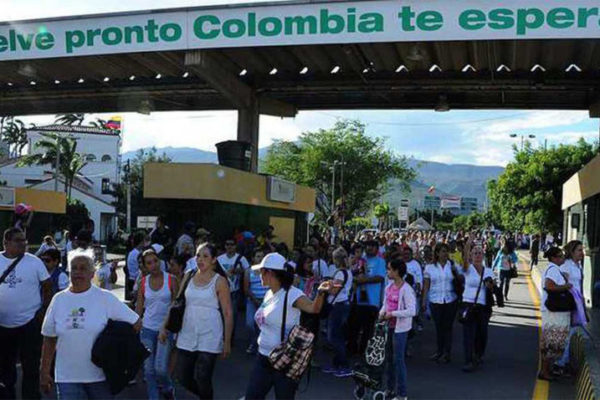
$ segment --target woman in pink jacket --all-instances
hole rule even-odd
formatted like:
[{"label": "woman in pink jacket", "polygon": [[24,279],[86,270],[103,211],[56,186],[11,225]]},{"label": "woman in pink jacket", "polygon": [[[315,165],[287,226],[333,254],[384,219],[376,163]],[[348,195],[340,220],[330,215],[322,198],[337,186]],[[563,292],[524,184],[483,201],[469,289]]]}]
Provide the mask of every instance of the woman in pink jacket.
[{"label": "woman in pink jacket", "polygon": [[394,391],[392,374],[395,374],[395,393],[398,399],[407,398],[407,378],[405,359],[405,354],[408,334],[412,327],[412,320],[416,313],[416,299],[414,291],[409,284],[405,282],[403,278],[406,274],[407,268],[405,263],[401,260],[392,260],[387,267],[387,273],[390,283],[386,288],[385,293],[385,301],[380,313],[380,319],[395,321],[395,326],[393,339],[394,361],[394,368],[388,371],[388,392]]}]

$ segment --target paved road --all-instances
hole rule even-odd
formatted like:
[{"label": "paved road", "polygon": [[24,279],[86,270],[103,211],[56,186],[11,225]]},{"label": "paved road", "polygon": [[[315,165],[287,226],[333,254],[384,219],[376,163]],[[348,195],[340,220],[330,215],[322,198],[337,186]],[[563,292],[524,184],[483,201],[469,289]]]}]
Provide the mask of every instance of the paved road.
[{"label": "paved road", "polygon": [[[574,389],[571,380],[560,381],[549,386],[544,382],[536,380],[538,357],[538,311],[532,298],[535,293],[526,272],[522,271],[520,276],[512,281],[508,304],[504,309],[496,309],[490,323],[488,350],[482,367],[472,374],[462,373],[462,330],[459,324],[455,325],[454,337],[453,362],[447,365],[440,365],[426,360],[434,350],[434,328],[431,321],[425,321],[425,330],[415,337],[413,344],[413,357],[408,360],[408,390],[410,399],[532,399],[535,391],[537,400],[574,398]],[[214,379],[215,396],[219,399],[237,399],[243,396],[252,364],[252,357],[245,354],[245,337],[238,335],[232,358],[218,361]],[[353,382],[350,378],[340,379],[322,373],[313,367],[310,383],[304,391],[298,394],[298,399],[352,399]],[[140,375],[137,384],[129,387],[119,395],[118,399],[146,399],[144,386]],[[323,364],[331,355],[320,347],[316,356],[317,362]],[[177,397],[181,399],[194,398],[179,387]],[[118,296],[123,292],[120,284],[115,291]],[[300,386],[303,390],[306,385],[304,380]]]},{"label": "paved road", "polygon": [[[522,271],[520,276],[512,281],[507,306],[503,309],[496,309],[490,323],[489,342],[484,365],[474,373],[468,374],[462,372],[462,330],[459,324],[455,325],[454,337],[453,362],[447,365],[439,365],[427,360],[428,356],[434,352],[434,328],[431,321],[426,321],[424,331],[415,338],[413,344],[413,356],[408,362],[408,389],[410,399],[531,399],[534,393],[538,360],[538,312],[534,302],[527,272]],[[243,396],[253,359],[244,353],[245,347],[241,336],[235,346],[232,358],[218,362],[214,382],[216,398],[235,399]],[[322,373],[317,369],[313,369],[310,383],[306,391],[297,396],[301,399],[347,399],[352,397],[353,379],[339,379]],[[574,398],[574,389],[571,381],[560,381],[551,385],[548,396],[552,399]],[[142,384],[127,389],[119,398],[145,398]],[[331,356],[323,349],[319,349],[316,360],[323,364]],[[548,391],[548,386],[541,383],[536,392],[543,399]],[[187,398],[180,390],[179,398]]]}]

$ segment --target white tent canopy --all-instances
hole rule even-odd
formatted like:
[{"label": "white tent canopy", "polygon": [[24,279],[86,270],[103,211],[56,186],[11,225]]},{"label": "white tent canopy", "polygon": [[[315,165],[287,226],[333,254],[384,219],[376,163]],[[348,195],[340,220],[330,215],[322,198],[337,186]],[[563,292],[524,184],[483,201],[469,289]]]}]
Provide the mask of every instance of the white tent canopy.
[{"label": "white tent canopy", "polygon": [[428,230],[433,230],[433,227],[426,221],[423,218],[419,217],[419,218],[409,225],[407,229],[412,230],[418,230],[422,231],[425,230],[430,231]]}]

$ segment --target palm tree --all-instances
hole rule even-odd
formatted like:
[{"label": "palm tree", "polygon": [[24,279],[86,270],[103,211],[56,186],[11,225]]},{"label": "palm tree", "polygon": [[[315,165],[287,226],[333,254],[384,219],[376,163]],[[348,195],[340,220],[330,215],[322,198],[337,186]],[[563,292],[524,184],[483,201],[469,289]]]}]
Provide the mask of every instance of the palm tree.
[{"label": "palm tree", "polygon": [[92,126],[101,129],[107,129],[107,125],[108,121],[103,119],[98,118],[94,121],[90,122],[90,126]]},{"label": "palm tree", "polygon": [[21,158],[16,166],[47,165],[55,166],[57,162],[57,156],[59,162],[58,173],[64,177],[64,190],[69,200],[71,197],[71,192],[73,183],[76,176],[86,164],[84,157],[76,151],[77,147],[77,142],[75,138],[54,133],[40,133],[44,138],[35,143],[35,149],[40,149],[43,151],[33,154],[27,155]]},{"label": "palm tree", "polygon": [[374,208],[374,213],[375,217],[377,217],[379,221],[379,229],[383,229],[382,228],[387,226],[387,221],[389,217],[390,211],[390,207],[388,203],[380,203],[382,204],[377,204]]},{"label": "palm tree", "polygon": [[55,123],[57,124],[70,126],[75,125],[81,126],[84,120],[85,116],[85,114],[81,113],[70,113],[68,114],[60,114],[56,115],[55,119]]},{"label": "palm tree", "polygon": [[2,116],[0,119],[0,130],[1,140],[7,144],[10,158],[15,158],[20,156],[24,147],[26,146],[28,142],[25,125],[21,120],[17,119],[13,116]]}]

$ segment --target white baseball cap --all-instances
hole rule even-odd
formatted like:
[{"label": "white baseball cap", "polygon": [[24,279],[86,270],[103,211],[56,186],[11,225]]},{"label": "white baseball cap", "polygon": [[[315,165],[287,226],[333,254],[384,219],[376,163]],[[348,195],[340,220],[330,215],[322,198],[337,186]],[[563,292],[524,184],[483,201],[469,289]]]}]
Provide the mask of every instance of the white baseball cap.
[{"label": "white baseball cap", "polygon": [[286,269],[285,264],[286,266],[287,260],[281,254],[274,252],[266,255],[262,260],[260,264],[252,266],[252,270],[268,269],[273,270],[280,270],[285,271]]}]

